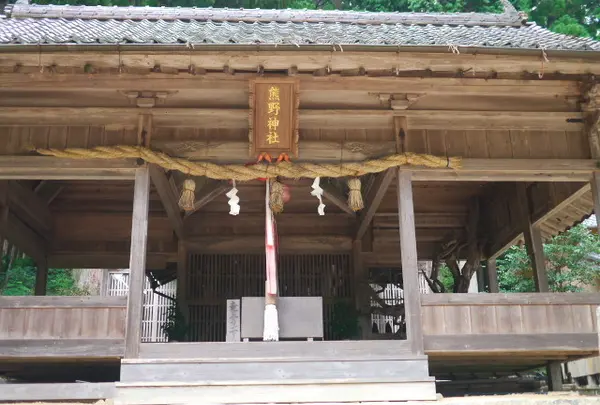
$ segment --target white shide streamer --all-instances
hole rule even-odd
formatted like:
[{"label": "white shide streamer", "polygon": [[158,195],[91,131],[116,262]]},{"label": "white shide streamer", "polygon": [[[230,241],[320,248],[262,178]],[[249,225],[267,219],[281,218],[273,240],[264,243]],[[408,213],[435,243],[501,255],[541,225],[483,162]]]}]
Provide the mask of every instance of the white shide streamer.
[{"label": "white shide streamer", "polygon": [[322,198],[323,194],[323,190],[320,186],[320,177],[316,177],[314,181],[311,187],[312,187],[313,191],[312,190],[311,195],[316,196],[319,201],[319,205],[317,210],[319,215],[323,216],[324,214],[325,216],[324,208],[325,210],[325,205],[323,202]]},{"label": "white shide streamer", "polygon": [[240,211],[240,207],[239,203],[240,199],[237,195],[238,191],[236,187],[236,183],[234,179],[233,181],[233,185],[232,189],[225,195],[229,198],[228,204],[230,205],[230,210],[229,214],[234,216],[238,215]]}]

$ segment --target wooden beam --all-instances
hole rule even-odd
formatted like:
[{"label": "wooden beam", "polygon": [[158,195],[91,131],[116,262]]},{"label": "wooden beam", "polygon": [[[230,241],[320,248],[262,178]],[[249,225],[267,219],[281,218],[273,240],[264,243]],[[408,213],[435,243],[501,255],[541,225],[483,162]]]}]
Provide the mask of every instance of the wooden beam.
[{"label": "wooden beam", "polygon": [[163,168],[153,165],[149,165],[150,176],[160,198],[175,233],[179,239],[184,239],[183,225],[183,221],[179,207],[177,197],[174,193],[170,182]]},{"label": "wooden beam", "polygon": [[[507,168],[513,178],[519,171],[521,175],[535,176],[535,181],[544,181],[543,177],[548,173],[544,170],[552,170],[552,162],[557,163],[557,172],[566,177],[572,173],[568,169],[574,169],[574,175],[578,175],[582,162],[588,162],[585,169],[590,169],[595,162],[590,159],[531,159],[471,158],[464,156],[462,162],[464,167],[458,170],[444,168],[420,171],[418,176],[426,176],[427,173],[446,174],[445,179],[463,180],[452,176],[460,177],[471,173],[471,170],[477,170],[480,175],[492,178]],[[299,154],[302,161],[335,163],[344,162],[358,162],[396,153],[396,141],[367,140],[358,141],[317,141],[303,140],[299,145]],[[172,156],[183,157],[193,160],[247,164],[248,143],[243,141],[225,142],[192,139],[191,136],[184,139],[168,140],[155,139],[151,146]],[[530,168],[545,169],[539,173],[526,171]],[[407,140],[408,152],[415,152],[410,149],[410,136]],[[483,164],[487,162],[491,165],[486,168]],[[511,167],[516,161],[517,167]]]},{"label": "wooden beam", "polygon": [[594,204],[594,214],[596,215],[597,227],[598,235],[600,235],[600,172],[594,172],[591,182],[591,188]]},{"label": "wooden beam", "polygon": [[[299,73],[294,76],[298,78],[302,92],[314,92],[353,91],[439,95],[482,96],[503,96],[508,97],[524,94],[539,97],[556,97],[579,96],[580,92],[576,81],[558,80],[531,80],[466,78],[404,77],[399,76],[381,77],[353,77],[334,74],[317,78],[311,73]],[[53,92],[59,88],[63,91],[92,90],[97,91],[107,91],[122,90],[126,91],[152,89],[156,91],[175,91],[180,90],[203,92],[213,90],[246,92],[248,80],[258,77],[256,73],[238,73],[231,75],[218,72],[206,72],[202,77],[181,75],[176,76],[157,73],[138,74],[123,72],[118,75],[100,72],[90,75],[82,72],[42,74],[33,75],[13,72],[0,75],[0,89],[48,91]],[[389,89],[403,89],[394,92]]]},{"label": "wooden beam", "polygon": [[[185,248],[191,251],[203,253],[229,253],[233,252],[244,253],[251,253],[264,251],[264,240],[256,236],[238,236],[234,238],[226,236],[211,236],[209,237],[201,237],[187,238],[185,241]],[[291,236],[287,236],[279,241],[279,251],[282,253],[288,252],[295,253],[335,252],[339,253],[343,252],[350,253],[352,248],[352,238],[348,236],[335,236],[323,235],[319,236],[311,235],[295,235]]]},{"label": "wooden beam", "polygon": [[556,305],[561,306],[568,305],[572,306],[585,305],[593,306],[600,305],[600,295],[596,293],[544,293],[537,292],[533,293],[497,293],[483,294],[461,293],[429,294],[423,295],[422,300],[422,306],[497,306],[495,307],[536,305],[551,306]]},{"label": "wooden beam", "polygon": [[[149,73],[152,66],[166,66],[188,72],[190,64],[195,66],[196,70],[221,71],[225,65],[236,71],[256,72],[261,65],[265,71],[284,71],[295,65],[299,72],[311,72],[329,66],[331,71],[337,72],[361,67],[366,71],[397,71],[404,72],[429,70],[435,72],[445,72],[455,74],[459,70],[465,71],[476,66],[477,72],[492,71],[502,73],[538,72],[540,68],[540,55],[536,52],[514,54],[508,50],[492,50],[486,51],[479,48],[461,48],[461,52],[449,60],[447,46],[441,46],[434,49],[422,47],[417,49],[410,47],[399,51],[396,46],[387,51],[374,52],[345,46],[343,51],[332,54],[331,49],[323,50],[299,50],[295,45],[283,46],[277,50],[261,49],[258,53],[255,48],[247,51],[221,49],[215,50],[189,50],[182,45],[178,53],[172,50],[156,51],[140,50],[123,52],[118,56],[111,52],[101,51],[91,52],[47,51],[40,55],[37,51],[4,53],[0,65],[14,69],[15,65],[36,67],[35,73],[39,74],[39,66],[56,66],[56,70],[66,69],[67,73],[71,73],[74,68],[86,76],[83,68],[87,63],[100,70],[116,71],[121,62],[126,71],[133,69],[143,69],[145,73]],[[597,54],[569,56],[565,56],[548,51],[553,71],[565,74],[600,74]],[[163,77],[174,77],[174,75],[163,74]],[[29,75],[24,75],[24,80],[28,79]]]},{"label": "wooden beam", "polygon": [[342,211],[352,216],[356,216],[356,213],[350,209],[346,200],[336,189],[328,184],[321,184],[321,188],[323,189],[323,195],[326,199],[332,203]]},{"label": "wooden beam", "polygon": [[[596,161],[591,159],[550,159],[462,158],[461,169],[445,168],[430,168],[411,166],[414,181],[496,181],[500,182],[521,181],[554,182],[560,181],[569,182],[588,182],[592,172],[597,169]],[[336,163],[343,162],[355,162],[396,153],[395,141],[379,142],[352,142],[352,147],[346,142],[328,142],[306,141],[299,144],[299,153],[303,161]],[[155,141],[152,146],[171,155],[195,160],[222,161],[233,163],[247,163],[247,142],[218,143],[203,141],[185,140],[187,141]]]},{"label": "wooden beam", "polygon": [[221,181],[215,180],[209,180],[200,190],[199,196],[197,198],[194,204],[194,209],[185,213],[186,218],[196,212],[209,203],[224,193],[229,187],[228,185]]},{"label": "wooden beam", "polygon": [[[49,268],[91,268],[120,269],[129,267],[130,257],[129,253],[88,251],[76,252],[62,252],[52,252],[48,257]],[[149,252],[147,258],[147,269],[164,269],[167,262],[172,261],[176,253],[164,252]]]},{"label": "wooden beam", "polygon": [[[577,131],[584,129],[584,121],[582,112],[532,112],[510,111],[464,111],[442,110],[405,110],[397,111],[385,109],[366,110],[332,109],[304,109],[299,111],[300,129],[345,128],[393,128],[393,117],[398,116],[406,117],[408,127],[412,129],[509,130],[532,130]],[[134,128],[138,126],[139,108],[79,107],[0,107],[0,125],[6,126],[23,125],[27,126],[106,125],[117,123],[121,126]],[[186,108],[155,108],[151,109],[154,127],[195,127],[248,129],[248,109]]]},{"label": "wooden beam", "polygon": [[127,323],[125,349],[125,358],[137,358],[139,354],[139,350],[141,341],[141,329],[143,309],[143,289],[145,277],[147,248],[148,226],[149,193],[150,189],[150,176],[148,166],[137,168],[135,177],[133,210],[131,239],[129,289],[128,295],[127,314]]},{"label": "wooden beam", "polygon": [[410,167],[415,181],[494,181],[498,182],[517,181],[558,182],[588,182],[596,166],[596,161],[591,159],[463,159],[460,169]]},{"label": "wooden beam", "polygon": [[0,308],[37,308],[93,308],[125,308],[127,298],[123,296],[46,296],[42,297],[28,296],[0,296]]},{"label": "wooden beam", "polygon": [[376,175],[372,186],[370,187],[367,198],[366,197],[365,207],[359,216],[359,220],[356,234],[353,240],[361,240],[379,207],[390,185],[392,180],[396,174],[396,170],[389,169]]},{"label": "wooden beam", "polygon": [[72,359],[117,358],[123,356],[123,339],[21,339],[12,339],[0,340],[0,359],[10,359],[13,361],[17,359],[55,360],[61,358]]},{"label": "wooden beam", "polygon": [[549,288],[543,248],[543,244],[539,227],[534,225],[531,220],[531,209],[526,183],[519,183],[515,185],[517,189],[515,196],[518,200],[519,213],[518,212],[527,250],[531,261],[531,265],[534,273],[534,280],[537,292],[548,292]]},{"label": "wooden beam", "polygon": [[[457,212],[453,213],[440,213],[428,212],[426,213],[415,213],[415,222],[416,228],[462,228],[465,226],[467,215],[464,213]],[[373,222],[373,226],[379,229],[398,229],[398,213],[376,213]]]},{"label": "wooden beam", "polygon": [[138,165],[135,159],[92,159],[88,160],[70,159],[40,156],[0,156],[0,179],[7,180],[126,180],[132,180]]},{"label": "wooden beam", "polygon": [[397,189],[400,243],[400,250],[401,256],[405,314],[407,326],[407,339],[410,345],[413,354],[424,354],[423,331],[423,327],[421,309],[421,295],[419,290],[417,248],[414,215],[414,208],[411,175],[410,171],[405,171],[397,169]]},{"label": "wooden beam", "polygon": [[497,269],[496,262],[496,258],[491,258],[487,260],[487,270],[489,283],[489,287],[490,293],[499,293],[499,287]]},{"label": "wooden beam", "polygon": [[598,335],[586,333],[514,334],[446,335],[429,335],[425,337],[425,348],[426,354],[430,355],[434,352],[441,352],[446,355],[452,352],[471,353],[475,352],[509,353],[551,352],[581,354],[598,353]]}]

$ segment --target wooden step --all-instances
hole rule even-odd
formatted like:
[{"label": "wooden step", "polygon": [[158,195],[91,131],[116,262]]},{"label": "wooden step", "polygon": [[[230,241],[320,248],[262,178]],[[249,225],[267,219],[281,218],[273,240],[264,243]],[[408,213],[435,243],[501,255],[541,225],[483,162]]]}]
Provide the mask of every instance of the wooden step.
[{"label": "wooden step", "polygon": [[364,380],[355,379],[341,380],[322,379],[287,381],[258,381],[242,383],[238,381],[216,383],[209,380],[203,383],[159,384],[140,384],[118,383],[115,405],[160,405],[183,404],[251,404],[349,402],[380,402],[422,400],[436,400],[435,382],[432,377],[422,381]]},{"label": "wooden step", "polygon": [[121,371],[121,382],[117,384],[116,404],[144,405],[163,405],[189,403],[209,404],[276,403],[344,402],[430,400],[436,400],[435,379],[429,376],[427,356],[411,356],[404,354],[388,359],[378,357],[371,359],[366,356],[349,360],[335,360],[335,357],[306,360],[298,358],[286,359],[279,357],[271,360],[267,358],[253,359],[239,357],[218,362],[213,359],[206,361],[192,361],[188,359],[148,359],[132,361],[123,361]]},{"label": "wooden step", "polygon": [[168,383],[177,382],[194,383],[200,381],[237,381],[241,382],[261,380],[271,381],[280,380],[289,381],[311,379],[365,379],[390,378],[399,381],[408,381],[421,380],[429,376],[428,371],[428,363],[426,359],[410,359],[408,360],[392,360],[330,361],[287,361],[283,360],[254,362],[250,361],[193,363],[173,361],[169,363],[163,362],[155,364],[122,364],[120,382],[125,383],[146,383],[161,382]]}]

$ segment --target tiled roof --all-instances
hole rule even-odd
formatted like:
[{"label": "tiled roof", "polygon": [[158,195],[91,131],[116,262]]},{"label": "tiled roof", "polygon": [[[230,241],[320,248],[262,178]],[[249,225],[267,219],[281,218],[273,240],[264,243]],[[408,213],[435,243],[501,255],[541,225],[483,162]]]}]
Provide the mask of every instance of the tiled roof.
[{"label": "tiled roof", "polygon": [[553,33],[534,24],[522,23],[522,16],[512,8],[501,14],[466,13],[442,14],[346,12],[342,11],[274,10],[239,10],[196,8],[69,6],[50,6],[17,4],[7,7],[7,18],[0,19],[0,44],[114,44],[118,43],[220,45],[229,44],[250,45],[254,44],[275,45],[332,45],[459,46],[559,50],[600,50],[600,42]]}]

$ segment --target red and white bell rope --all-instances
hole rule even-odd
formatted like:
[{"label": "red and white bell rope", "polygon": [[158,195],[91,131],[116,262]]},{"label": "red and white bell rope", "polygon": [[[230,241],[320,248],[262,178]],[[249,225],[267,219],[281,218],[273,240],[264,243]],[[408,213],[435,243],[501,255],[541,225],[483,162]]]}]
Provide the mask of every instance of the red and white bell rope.
[{"label": "red and white bell rope", "polygon": [[279,341],[279,332],[278,315],[276,306],[277,292],[277,267],[275,226],[274,221],[273,214],[270,207],[270,185],[268,179],[266,182],[266,193],[265,204],[266,208],[265,229],[265,243],[266,265],[266,283],[265,306],[264,318],[263,341]]}]

